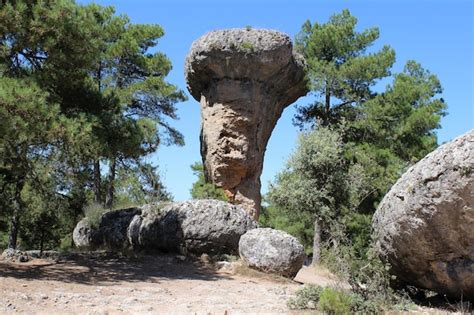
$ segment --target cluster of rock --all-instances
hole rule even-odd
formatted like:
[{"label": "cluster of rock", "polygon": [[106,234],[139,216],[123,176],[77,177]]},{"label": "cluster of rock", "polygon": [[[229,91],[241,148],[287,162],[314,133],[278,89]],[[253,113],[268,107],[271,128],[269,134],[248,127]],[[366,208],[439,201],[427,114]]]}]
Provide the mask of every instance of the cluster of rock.
[{"label": "cluster of rock", "polygon": [[29,255],[25,252],[17,249],[8,248],[4,250],[0,256],[0,260],[2,261],[9,262],[28,262],[30,259]]},{"label": "cluster of rock", "polygon": [[243,205],[257,220],[261,202],[260,187],[260,177],[267,143],[277,121],[286,107],[307,93],[303,58],[294,52],[290,36],[277,31],[264,29],[229,29],[209,32],[194,42],[186,59],[185,75],[190,93],[201,104],[201,153],[204,163],[205,176],[207,180],[224,189],[231,202]]},{"label": "cluster of rock", "polygon": [[438,148],[409,169],[396,183],[386,195],[379,206],[373,220],[373,225],[376,237],[376,248],[383,259],[391,264],[392,270],[399,280],[458,298],[474,299],[474,130],[471,131]]},{"label": "cluster of rock", "polygon": [[76,227],[73,233],[73,239],[76,245],[82,247],[116,249],[128,248],[200,254],[205,253],[211,254],[234,253],[238,252],[238,243],[241,236],[249,230],[257,227],[257,223],[240,207],[219,200],[191,200],[182,202],[171,203],[166,205],[160,204],[151,204],[138,208],[123,209],[108,212],[102,216],[97,229],[93,229],[88,222],[88,217],[81,220]]},{"label": "cluster of rock", "polygon": [[260,229],[255,221],[242,207],[218,200],[190,200],[182,202],[170,203],[166,205],[152,204],[137,208],[124,209],[112,211],[101,216],[98,228],[93,228],[86,217],[78,223],[73,233],[73,239],[77,247],[85,247],[93,249],[103,248],[110,250],[116,250],[128,248],[150,251],[189,253],[197,255],[204,254],[214,255],[219,254],[239,254],[250,267],[291,277],[302,267],[305,256],[302,245],[293,237],[284,232],[270,229]]}]

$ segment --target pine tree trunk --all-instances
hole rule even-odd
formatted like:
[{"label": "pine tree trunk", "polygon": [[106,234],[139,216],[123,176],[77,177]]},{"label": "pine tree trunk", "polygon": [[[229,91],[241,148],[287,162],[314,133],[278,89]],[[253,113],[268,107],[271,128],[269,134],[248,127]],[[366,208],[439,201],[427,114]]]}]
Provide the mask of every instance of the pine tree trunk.
[{"label": "pine tree trunk", "polygon": [[43,229],[41,233],[40,246],[40,256],[41,258],[43,254],[44,244],[44,233]]},{"label": "pine tree trunk", "polygon": [[13,214],[11,220],[11,225],[8,243],[8,248],[16,249],[17,245],[17,241],[20,225],[19,218],[22,211],[21,192],[23,188],[24,182],[23,180],[19,180],[16,185],[15,194],[13,201]]},{"label": "pine tree trunk", "polygon": [[16,249],[17,245],[17,238],[19,227],[19,223],[18,212],[19,211],[15,210],[13,215],[11,219],[11,225],[8,243],[8,248]]},{"label": "pine tree trunk", "polygon": [[98,204],[102,204],[101,191],[101,180],[100,163],[98,159],[94,161],[94,183],[93,187],[94,193],[94,202]]},{"label": "pine tree trunk", "polygon": [[106,202],[105,206],[108,208],[112,208],[114,200],[114,192],[115,190],[114,185],[116,169],[116,158],[114,157],[110,159],[110,163],[108,181],[107,193],[106,198]]},{"label": "pine tree trunk", "polygon": [[313,249],[313,255],[312,264],[319,264],[320,260],[321,242],[321,230],[319,218],[316,218],[314,222],[314,230]]},{"label": "pine tree trunk", "polygon": [[330,113],[330,102],[331,92],[329,87],[328,82],[326,82],[325,93],[325,108],[323,121],[323,125],[325,126],[329,125]]}]

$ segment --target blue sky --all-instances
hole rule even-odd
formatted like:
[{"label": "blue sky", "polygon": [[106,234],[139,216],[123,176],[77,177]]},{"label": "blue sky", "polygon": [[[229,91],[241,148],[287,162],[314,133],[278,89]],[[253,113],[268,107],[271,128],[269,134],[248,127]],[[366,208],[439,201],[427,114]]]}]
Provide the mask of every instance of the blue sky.
[{"label": "blue sky", "polygon": [[[442,128],[438,131],[439,143],[448,141],[474,127],[473,70],[473,2],[469,0],[419,1],[408,0],[392,1],[368,0],[364,1],[282,0],[206,0],[202,1],[182,0],[157,0],[111,1],[94,1],[97,4],[115,6],[117,14],[127,14],[134,23],[157,23],[165,29],[165,35],[156,47],[169,57],[174,67],[167,80],[187,92],[184,77],[184,60],[192,42],[207,32],[216,29],[251,26],[255,28],[271,28],[287,33],[293,38],[305,20],[324,22],[333,14],[347,8],[359,19],[358,30],[375,26],[380,28],[380,37],[372,48],[376,49],[387,43],[395,49],[397,56],[393,72],[401,71],[406,61],[412,59],[420,62],[422,66],[438,76],[444,88],[443,97],[448,105],[448,114],[441,122]],[[185,147],[161,147],[158,153],[148,159],[159,165],[165,184],[176,200],[183,200],[190,197],[189,191],[195,179],[190,168],[191,163],[201,160],[199,147],[200,114],[198,102],[189,97],[189,101],[177,104],[180,120],[172,124],[185,135]],[[293,105],[286,109],[271,137],[267,149],[262,177],[262,191],[266,191],[269,182],[283,166],[287,158],[294,148],[298,131],[291,122],[295,112]],[[312,100],[310,96],[298,100],[295,104],[305,104]],[[389,81],[383,81],[378,86],[384,86]],[[77,1],[81,3],[88,3],[93,1]]]}]

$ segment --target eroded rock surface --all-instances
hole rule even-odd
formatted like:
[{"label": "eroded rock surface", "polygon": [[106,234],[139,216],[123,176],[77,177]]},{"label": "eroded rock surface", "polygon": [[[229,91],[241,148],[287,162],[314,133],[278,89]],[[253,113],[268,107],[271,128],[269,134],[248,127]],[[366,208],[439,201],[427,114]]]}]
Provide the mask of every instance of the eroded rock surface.
[{"label": "eroded rock surface", "polygon": [[377,239],[376,247],[382,258],[390,263],[399,280],[458,298],[474,299],[474,130],[471,131],[438,148],[409,169],[395,184],[381,202],[374,217],[373,224]]},{"label": "eroded rock surface", "polygon": [[93,229],[88,219],[84,218],[80,221],[79,221],[73,231],[73,240],[76,247],[82,248],[91,247],[91,244]]},{"label": "eroded rock surface", "polygon": [[186,59],[185,74],[190,93],[201,104],[201,153],[204,163],[206,179],[223,188],[232,202],[243,205],[254,217],[258,218],[261,200],[260,189],[260,178],[267,143],[276,123],[285,107],[307,93],[303,59],[293,52],[292,44],[288,35],[273,30],[257,29],[231,29],[214,31],[206,34],[194,42]]},{"label": "eroded rock surface", "polygon": [[76,226],[73,232],[73,241],[77,247],[97,248],[118,249],[128,248],[129,244],[127,236],[127,230],[133,218],[142,212],[141,208],[129,208],[127,209],[123,209],[111,211],[104,214],[100,217],[98,228],[93,228],[88,218],[82,219]]},{"label": "eroded rock surface", "polygon": [[248,231],[257,227],[257,224],[247,212],[241,207],[217,200],[190,200],[170,204],[162,208],[152,205],[146,206],[143,210],[143,214],[134,218],[128,229],[128,236],[131,243],[136,247],[166,251],[182,251],[197,254],[230,254],[238,252],[239,238]]},{"label": "eroded rock surface", "polygon": [[305,258],[304,248],[296,238],[285,232],[268,228],[260,228],[251,230],[242,236],[239,243],[239,254],[242,260],[250,267],[261,270],[265,272],[269,272],[292,278],[296,275],[298,271],[302,268]]}]

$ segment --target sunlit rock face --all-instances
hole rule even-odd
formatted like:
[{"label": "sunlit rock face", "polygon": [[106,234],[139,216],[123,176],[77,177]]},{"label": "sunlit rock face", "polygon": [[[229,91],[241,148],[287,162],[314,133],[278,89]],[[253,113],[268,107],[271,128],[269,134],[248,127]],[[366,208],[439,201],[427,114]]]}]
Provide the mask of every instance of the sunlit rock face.
[{"label": "sunlit rock face", "polygon": [[201,151],[207,180],[224,189],[231,202],[243,205],[254,218],[258,218],[261,200],[260,190],[261,186],[260,179],[266,147],[270,136],[285,107],[307,93],[303,58],[294,53],[291,40],[288,35],[274,30],[258,29],[230,29],[214,31],[206,34],[194,42],[186,59],[185,74],[190,93],[201,104]]},{"label": "sunlit rock face", "polygon": [[373,225],[376,238],[376,249],[384,260],[391,264],[392,271],[400,281],[412,284],[454,297],[474,300],[474,129],[465,134],[441,146],[421,160],[407,171],[388,192],[380,204],[374,216]]}]

